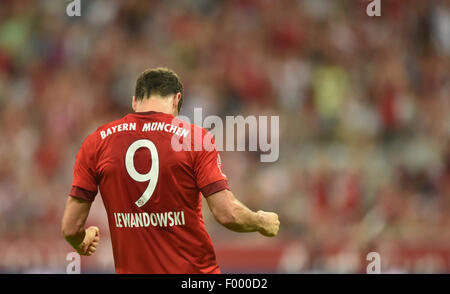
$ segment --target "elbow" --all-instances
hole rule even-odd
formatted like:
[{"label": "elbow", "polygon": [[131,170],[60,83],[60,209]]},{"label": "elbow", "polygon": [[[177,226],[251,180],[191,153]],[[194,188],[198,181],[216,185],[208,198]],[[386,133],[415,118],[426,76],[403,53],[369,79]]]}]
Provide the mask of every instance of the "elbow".
[{"label": "elbow", "polygon": [[78,234],[78,230],[71,229],[71,228],[64,227],[61,229],[62,235],[63,235],[65,239],[69,239],[73,238]]},{"label": "elbow", "polygon": [[71,239],[76,237],[80,235],[81,232],[82,234],[83,228],[82,226],[74,225],[69,225],[63,222],[61,229],[62,235],[63,235],[65,239]]}]

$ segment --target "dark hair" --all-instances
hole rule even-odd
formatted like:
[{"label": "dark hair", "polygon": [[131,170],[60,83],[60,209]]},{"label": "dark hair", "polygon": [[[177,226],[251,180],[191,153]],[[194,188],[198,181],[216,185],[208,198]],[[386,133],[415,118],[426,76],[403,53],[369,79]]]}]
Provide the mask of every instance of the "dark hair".
[{"label": "dark hair", "polygon": [[[148,69],[141,74],[138,78],[136,83],[135,94],[136,100],[143,100],[144,98],[148,98],[152,95],[158,95],[163,96],[174,95],[178,93],[183,93],[183,87],[179,78],[177,74],[171,70],[166,68],[156,68],[154,69]],[[181,99],[178,106],[178,111],[180,110],[182,102]]]}]

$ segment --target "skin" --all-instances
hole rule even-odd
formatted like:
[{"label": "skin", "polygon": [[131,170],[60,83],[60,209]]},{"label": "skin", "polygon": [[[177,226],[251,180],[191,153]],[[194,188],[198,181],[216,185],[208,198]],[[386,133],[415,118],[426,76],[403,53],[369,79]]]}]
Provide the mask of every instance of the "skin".
[{"label": "skin", "polygon": [[66,240],[80,255],[89,256],[95,253],[100,239],[99,231],[98,227],[92,226],[86,229],[85,228],[85,223],[89,213],[91,205],[91,202],[69,196],[66,203],[66,206],[62,222],[62,232]]},{"label": "skin", "polygon": [[133,96],[132,103],[132,109],[136,112],[140,112],[153,111],[171,114],[177,117],[178,113],[178,103],[180,102],[182,95],[181,93],[177,93],[176,95],[163,97],[155,95],[153,95],[148,99],[137,100],[135,96]]},{"label": "skin", "polygon": [[234,196],[232,192],[228,190],[223,190],[207,197],[207,202],[210,209],[216,220],[217,221],[224,226],[229,229],[236,232],[258,232],[267,237],[273,237],[277,235],[280,223],[277,214],[272,212],[266,212],[262,211],[254,212],[248,208],[238,200]]},{"label": "skin", "polygon": [[[209,208],[218,223],[229,229],[236,232],[258,232],[264,236],[273,237],[277,235],[280,224],[277,213],[260,211],[256,212],[251,210],[234,197],[233,193],[228,190],[223,190],[206,197]],[[98,227],[92,226],[85,230],[85,224],[90,210],[91,202],[70,196],[67,200],[64,215],[62,221],[62,234],[67,241],[80,255],[89,256],[93,254],[97,249],[100,237],[99,231]],[[164,97],[153,95],[146,99],[138,100],[133,96],[132,103],[132,107],[135,112],[155,111],[174,115],[178,116],[178,104],[182,96],[180,92],[175,95]]]}]

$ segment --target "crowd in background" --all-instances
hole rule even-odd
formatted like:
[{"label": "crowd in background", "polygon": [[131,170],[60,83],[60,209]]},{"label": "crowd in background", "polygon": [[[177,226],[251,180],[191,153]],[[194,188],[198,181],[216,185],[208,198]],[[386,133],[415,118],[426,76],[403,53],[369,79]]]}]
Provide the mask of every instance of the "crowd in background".
[{"label": "crowd in background", "polygon": [[[276,115],[280,117],[280,157],[276,163],[260,163],[259,152],[221,152],[223,169],[236,196],[251,208],[278,212],[281,220],[280,235],[268,243],[290,242],[291,259],[284,260],[286,271],[357,271],[348,257],[339,269],[328,261],[324,253],[337,249],[356,256],[375,250],[384,256],[386,270],[413,271],[394,252],[397,245],[434,247],[450,245],[450,1],[382,1],[382,17],[367,17],[365,0],[325,1],[218,0],[178,1],[82,1],[81,16],[68,17],[65,1],[1,0],[0,5],[0,252],[14,252],[16,258],[0,259],[0,272],[20,268],[19,256],[26,258],[30,246],[52,247],[56,243],[65,245],[60,233],[60,220],[72,180],[75,155],[83,139],[99,126],[130,113],[135,80],[142,71],[150,67],[167,66],[179,74],[185,88],[183,114],[191,117],[194,107],[202,107],[204,115]],[[227,231],[214,222],[210,214],[204,211],[208,229],[217,245],[241,238],[264,243],[257,234],[243,237]],[[99,226],[107,237],[107,221],[98,196],[89,221]],[[298,260],[298,265],[290,265],[288,260]],[[106,265],[113,257],[105,255]],[[40,267],[38,256],[33,266]],[[437,266],[436,271],[450,270]]]}]

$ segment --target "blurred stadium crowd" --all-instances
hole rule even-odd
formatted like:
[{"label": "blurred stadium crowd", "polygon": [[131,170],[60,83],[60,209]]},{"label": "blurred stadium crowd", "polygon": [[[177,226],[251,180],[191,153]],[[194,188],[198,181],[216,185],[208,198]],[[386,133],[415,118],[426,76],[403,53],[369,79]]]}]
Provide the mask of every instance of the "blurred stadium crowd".
[{"label": "blurred stadium crowd", "polygon": [[[367,0],[324,1],[276,1],[264,0],[220,1],[207,0],[191,1],[82,1],[82,16],[69,18],[65,12],[67,1],[1,0],[0,8],[0,272],[56,272],[65,270],[65,254],[71,250],[60,235],[60,221],[72,178],[75,155],[84,137],[101,125],[129,113],[135,78],[147,67],[166,66],[176,71],[184,82],[185,94],[183,114],[190,116],[194,107],[202,107],[204,115],[278,115],[280,119],[280,159],[275,163],[260,163],[257,152],[222,152],[223,167],[234,194],[251,208],[279,212],[281,222],[280,237],[268,240],[256,234],[244,235],[229,232],[215,224],[206,208],[204,216],[224,271],[287,272],[365,272],[366,253],[373,251],[381,253],[383,272],[450,272],[450,266],[450,65],[450,1],[382,1],[382,16],[370,18],[366,14]],[[97,255],[87,260],[87,271],[113,271],[105,212],[98,195],[88,223],[101,226],[104,238]]]}]

